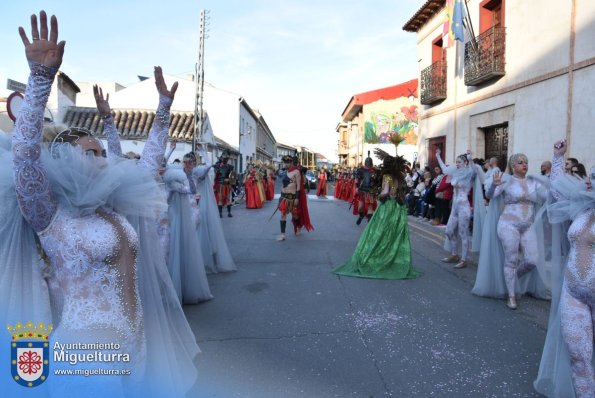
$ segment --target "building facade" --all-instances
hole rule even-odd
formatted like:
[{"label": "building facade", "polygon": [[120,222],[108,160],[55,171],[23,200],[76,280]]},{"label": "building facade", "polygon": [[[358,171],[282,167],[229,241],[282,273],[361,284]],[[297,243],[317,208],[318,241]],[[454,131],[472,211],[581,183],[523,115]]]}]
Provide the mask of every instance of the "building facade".
[{"label": "building facade", "polygon": [[310,170],[315,170],[317,163],[316,153],[306,147],[302,146],[296,146],[298,159],[299,160],[299,164],[306,168]]},{"label": "building facade", "polygon": [[[256,113],[248,104],[244,98],[236,94],[216,87],[205,82],[203,100],[203,107],[205,118],[202,141],[207,140],[213,144],[210,148],[210,155],[214,160],[225,151],[230,154],[232,163],[240,173],[244,172],[248,163],[257,160],[259,133],[259,126],[265,124],[266,128],[260,128],[261,134],[267,135],[269,141],[261,139],[265,144],[260,146],[274,145],[268,142],[275,139],[267,125],[262,115]],[[116,83],[106,83],[104,93],[110,93],[110,104],[114,112],[121,112],[129,123],[117,126],[123,139],[123,149],[141,153],[148,131],[137,131],[140,124],[153,114],[158,102],[158,95],[155,89],[154,78],[148,78],[126,88]],[[195,85],[192,79],[163,75],[169,88],[176,80],[179,84],[172,108],[172,115],[170,129],[170,137],[179,141],[178,146],[171,159],[180,158],[191,149],[194,130]],[[73,113],[67,123],[77,123],[74,110],[80,113],[94,112],[94,99],[92,95],[92,85],[85,83],[80,84],[85,89],[76,103],[86,105],[71,109]],[[260,153],[260,157],[264,159],[266,154]],[[129,133],[130,128],[134,130],[134,134]]]},{"label": "building facade", "polygon": [[453,162],[457,155],[471,149],[476,158],[498,157],[502,168],[510,155],[521,152],[529,156],[529,173],[538,173],[542,161],[551,159],[553,142],[565,138],[569,141],[567,156],[578,158],[587,168],[595,164],[595,156],[589,144],[594,142],[592,130],[595,120],[591,98],[595,85],[595,2],[572,0],[543,0],[538,6],[532,2],[503,0],[469,0],[462,3],[468,10],[464,43],[443,35],[448,5],[446,0],[427,0],[402,28],[407,31],[417,33],[419,68],[419,89],[421,100],[419,123],[420,137],[418,148],[422,164],[435,165],[435,148],[442,148],[447,162]]},{"label": "building facade", "polygon": [[341,121],[335,129],[339,136],[337,152],[340,160],[340,165],[346,167],[357,167],[363,163],[368,154],[378,163],[378,161],[373,155],[375,149],[379,148],[395,156],[396,149],[391,140],[399,139],[403,141],[398,147],[399,154],[412,161],[417,157],[418,115],[419,100],[417,95],[418,85],[417,78],[405,83],[354,95],[350,100],[343,112]]},{"label": "building facade", "polygon": [[256,161],[266,164],[273,164],[276,156],[276,141],[266,122],[258,110],[254,109],[253,111],[257,118],[257,130],[256,153]]}]

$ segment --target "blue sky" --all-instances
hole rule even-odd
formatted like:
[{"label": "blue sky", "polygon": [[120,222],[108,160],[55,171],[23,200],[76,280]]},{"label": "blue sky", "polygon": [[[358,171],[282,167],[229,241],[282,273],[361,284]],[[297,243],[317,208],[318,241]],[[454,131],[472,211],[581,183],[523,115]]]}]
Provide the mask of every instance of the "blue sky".
[{"label": "blue sky", "polygon": [[0,17],[0,95],[7,95],[6,78],[25,82],[28,74],[24,53],[17,29],[20,24],[28,30],[30,14],[43,9],[59,18],[60,39],[66,40],[65,61],[60,69],[76,81],[96,82],[115,81],[127,85],[137,81],[137,75],[151,76],[153,65],[161,65],[166,74],[183,75],[193,73],[197,57],[200,9],[209,10],[208,37],[205,46],[205,79],[217,87],[237,93],[245,98],[252,107],[259,109],[278,141],[304,145],[334,159],[338,138],[335,129],[342,112],[353,94],[397,84],[417,77],[416,35],[402,30],[404,24],[425,1],[421,0],[376,0],[372,1],[310,0],[238,0],[100,1],[3,1]]}]

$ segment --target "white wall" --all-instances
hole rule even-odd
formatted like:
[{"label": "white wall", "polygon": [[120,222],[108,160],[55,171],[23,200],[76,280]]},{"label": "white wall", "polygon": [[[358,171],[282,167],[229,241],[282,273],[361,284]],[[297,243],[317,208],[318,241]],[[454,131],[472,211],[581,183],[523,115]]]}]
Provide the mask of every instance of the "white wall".
[{"label": "white wall", "polygon": [[251,113],[247,110],[245,106],[238,103],[239,107],[240,121],[240,152],[243,157],[242,167],[243,166],[242,173],[246,166],[246,156],[250,157],[254,162],[256,159],[256,148],[258,132],[257,131],[257,121]]},{"label": "white wall", "polygon": [[[464,153],[467,148],[472,148],[475,156],[483,157],[485,148],[482,133],[478,128],[481,120],[495,120],[502,109],[510,110],[508,155],[522,151],[529,157],[529,173],[538,173],[540,162],[551,158],[553,142],[566,136],[567,124],[571,124],[569,156],[577,157],[588,168],[595,163],[595,155],[590,148],[595,141],[592,132],[595,121],[592,96],[595,91],[595,66],[591,65],[574,72],[574,83],[570,89],[568,72],[557,75],[550,74],[570,66],[571,0],[543,0],[538,8],[533,2],[506,0],[505,9],[506,43],[506,75],[500,79],[480,86],[467,87],[464,83],[463,66],[464,44],[458,43],[447,50],[448,75],[447,100],[432,106],[421,106],[419,157],[423,165],[427,158],[425,141],[429,138],[446,135],[446,162],[452,162],[457,154]],[[594,59],[595,55],[595,2],[576,1],[576,37],[575,62]],[[439,13],[417,35],[420,71],[431,64],[432,41],[442,32],[443,13]],[[479,28],[479,0],[472,0],[468,3],[476,33]],[[572,90],[572,120],[568,119],[568,94]],[[533,79],[546,79],[539,82]]]}]

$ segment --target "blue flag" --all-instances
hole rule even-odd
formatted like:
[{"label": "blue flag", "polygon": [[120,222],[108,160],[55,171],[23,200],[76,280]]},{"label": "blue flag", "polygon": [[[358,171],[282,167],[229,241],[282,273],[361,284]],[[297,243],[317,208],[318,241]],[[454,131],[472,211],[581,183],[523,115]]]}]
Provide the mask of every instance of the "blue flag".
[{"label": "blue flag", "polygon": [[455,0],[454,8],[453,13],[451,30],[452,30],[455,40],[459,41],[464,42],[464,34],[463,25],[464,9],[463,0]]}]

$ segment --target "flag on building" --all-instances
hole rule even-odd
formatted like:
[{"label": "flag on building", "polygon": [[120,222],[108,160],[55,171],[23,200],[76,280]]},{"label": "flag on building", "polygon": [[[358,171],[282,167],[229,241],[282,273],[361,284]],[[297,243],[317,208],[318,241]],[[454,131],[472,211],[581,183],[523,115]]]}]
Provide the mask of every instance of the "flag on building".
[{"label": "flag on building", "polygon": [[446,0],[445,11],[445,18],[443,26],[443,47],[447,48],[451,47],[454,43],[454,38],[453,33],[451,28],[452,26],[453,20],[454,4],[454,0]]},{"label": "flag on building", "polygon": [[463,20],[465,12],[464,7],[463,0],[455,0],[453,12],[451,30],[455,40],[459,41],[464,42]]}]

